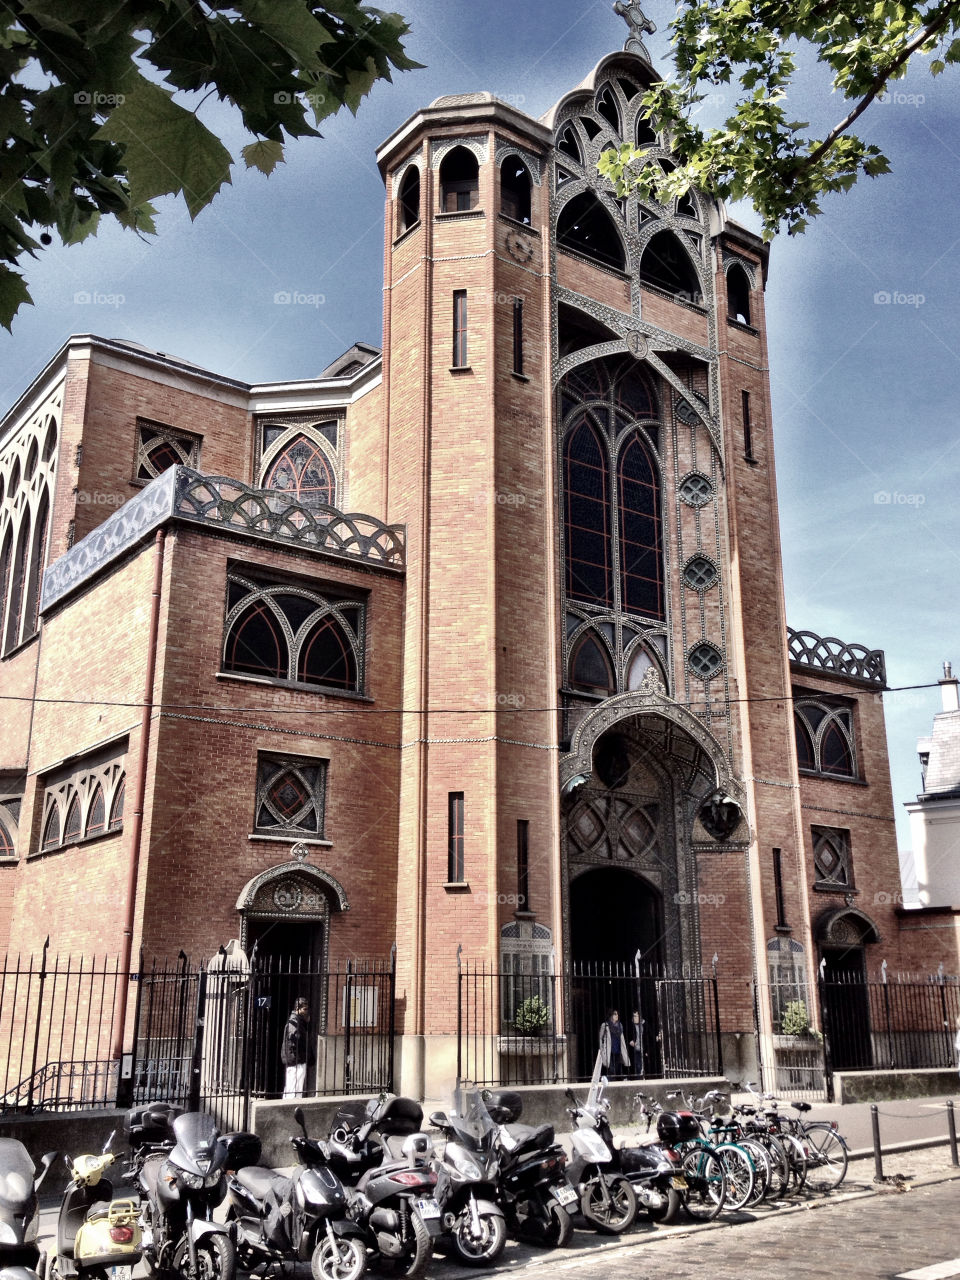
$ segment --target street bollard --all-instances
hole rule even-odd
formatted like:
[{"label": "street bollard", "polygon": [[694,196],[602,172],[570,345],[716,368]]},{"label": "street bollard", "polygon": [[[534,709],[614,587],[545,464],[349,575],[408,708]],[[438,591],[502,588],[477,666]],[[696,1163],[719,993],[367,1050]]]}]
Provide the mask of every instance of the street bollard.
[{"label": "street bollard", "polygon": [[884,1182],[879,1122],[879,1114],[877,1104],[871,1104],[871,1115],[875,1164],[875,1172],[874,1183],[880,1183]]},{"label": "street bollard", "polygon": [[946,1102],[947,1111],[949,1138],[950,1138],[951,1162],[954,1167],[960,1167],[960,1155],[958,1155],[958,1147],[954,1103],[951,1099]]}]

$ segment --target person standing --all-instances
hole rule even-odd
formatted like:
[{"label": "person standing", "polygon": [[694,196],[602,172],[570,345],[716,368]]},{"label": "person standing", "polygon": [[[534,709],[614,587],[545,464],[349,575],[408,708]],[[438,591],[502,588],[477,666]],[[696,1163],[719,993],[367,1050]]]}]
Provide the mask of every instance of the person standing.
[{"label": "person standing", "polygon": [[630,1069],[630,1060],[623,1029],[617,1009],[609,1009],[605,1020],[600,1029],[600,1051],[605,1073],[609,1079],[616,1079]]},{"label": "person standing", "polygon": [[636,1078],[643,1078],[645,1074],[644,1065],[644,1051],[643,1038],[645,1021],[637,1010],[633,1012],[631,1026],[629,1030],[629,1045],[633,1074]]},{"label": "person standing", "polygon": [[281,1061],[285,1071],[283,1099],[304,1097],[307,1071],[313,1057],[310,1029],[310,1012],[308,1000],[300,996],[296,1001],[284,1027],[281,1048]]}]

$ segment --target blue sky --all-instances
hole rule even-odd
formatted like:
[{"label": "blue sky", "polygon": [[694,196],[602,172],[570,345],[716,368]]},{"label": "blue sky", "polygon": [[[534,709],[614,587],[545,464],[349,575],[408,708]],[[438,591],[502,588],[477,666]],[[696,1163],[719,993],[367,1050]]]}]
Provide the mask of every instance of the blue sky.
[{"label": "blue sky", "polygon": [[[956,495],[960,478],[960,219],[960,109],[956,73],[932,80],[921,65],[897,86],[893,101],[873,105],[859,124],[887,150],[895,172],[826,202],[824,214],[803,237],[775,241],[766,295],[788,621],[793,625],[884,649],[892,687],[935,681],[944,657],[960,662],[955,582],[960,564]],[[159,236],[147,243],[111,227],[83,246],[48,250],[27,269],[35,306],[20,313],[11,336],[0,332],[0,406],[9,406],[72,331],[131,339],[248,381],[312,377],[357,338],[380,342],[384,193],[374,158],[375,147],[420,106],[443,94],[489,89],[536,117],[587,74],[602,55],[622,45],[627,31],[607,0],[474,0],[396,0],[413,27],[407,49],[426,68],[376,88],[355,119],[346,113],[324,124],[324,138],[290,145],[288,163],[268,178],[236,168],[234,183],[192,225],[181,202],[160,201]],[[884,696],[896,807],[914,797],[920,782],[914,744],[940,706],[937,689]],[[826,129],[846,112],[812,71],[800,80],[794,114]],[[244,140],[224,110],[210,103],[204,117],[237,155]],[[668,6],[651,3],[646,11],[662,29],[649,42],[656,64],[666,69]],[[316,307],[275,306],[274,294],[283,290],[323,296]],[[905,813],[898,816],[901,848],[910,846]],[[750,210],[736,209],[736,217],[756,227]],[[100,300],[74,302],[76,293]]]}]

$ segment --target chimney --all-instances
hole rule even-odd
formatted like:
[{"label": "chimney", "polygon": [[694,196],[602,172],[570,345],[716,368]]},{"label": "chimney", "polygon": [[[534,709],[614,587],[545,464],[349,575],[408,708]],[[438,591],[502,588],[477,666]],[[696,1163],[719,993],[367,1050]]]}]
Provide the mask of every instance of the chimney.
[{"label": "chimney", "polygon": [[960,710],[960,682],[952,672],[952,665],[950,661],[943,661],[943,678],[939,681],[942,699],[942,711],[947,712]]}]

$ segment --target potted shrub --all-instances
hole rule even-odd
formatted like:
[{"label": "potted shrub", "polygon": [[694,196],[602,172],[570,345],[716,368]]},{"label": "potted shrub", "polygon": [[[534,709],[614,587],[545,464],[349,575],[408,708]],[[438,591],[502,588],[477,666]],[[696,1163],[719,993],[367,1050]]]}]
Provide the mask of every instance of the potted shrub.
[{"label": "potted shrub", "polygon": [[526,1036],[539,1037],[549,1024],[550,1016],[548,1007],[538,994],[523,1000],[517,1007],[514,1019],[514,1025],[519,1036]]}]

